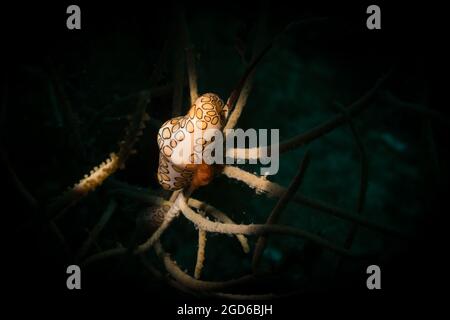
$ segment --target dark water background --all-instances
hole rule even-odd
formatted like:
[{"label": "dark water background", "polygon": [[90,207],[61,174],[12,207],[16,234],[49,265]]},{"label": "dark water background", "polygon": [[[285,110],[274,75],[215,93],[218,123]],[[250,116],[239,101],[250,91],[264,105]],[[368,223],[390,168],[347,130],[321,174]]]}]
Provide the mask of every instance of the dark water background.
[{"label": "dark water background", "polygon": [[[258,67],[252,92],[238,125],[242,128],[279,128],[281,141],[303,132],[336,115],[335,101],[346,106],[370,89],[379,77],[394,66],[394,72],[369,108],[353,120],[366,149],[369,166],[369,182],[363,215],[368,219],[406,233],[409,240],[401,240],[362,228],[358,229],[352,250],[370,257],[361,261],[343,261],[338,271],[338,256],[302,240],[285,236],[271,236],[264,257],[264,266],[280,273],[280,279],[242,290],[250,292],[275,292],[300,288],[306,292],[367,292],[365,285],[367,264],[379,264],[383,272],[382,289],[388,292],[430,291],[443,278],[442,247],[445,237],[441,219],[448,209],[443,203],[448,182],[448,110],[437,99],[436,79],[432,73],[438,71],[440,54],[437,46],[441,41],[435,7],[382,5],[382,30],[370,31],[365,28],[365,4],[343,6],[303,3],[295,8],[275,2],[262,12],[268,16],[265,34],[255,34],[254,27],[260,13],[257,4],[228,2],[221,4],[194,2],[184,6],[192,43],[195,47],[200,92],[216,92],[225,100],[245,70],[236,48],[237,42],[249,46],[258,36],[267,42],[290,21],[324,17],[328,19],[296,26],[282,36]],[[70,31],[65,28],[65,2],[46,7],[36,4],[29,6],[9,5],[2,10],[3,71],[1,142],[10,166],[43,208],[117,148],[117,144],[127,124],[126,116],[134,112],[137,92],[150,87],[150,77],[166,39],[175,37],[170,25],[174,10],[169,6],[119,4],[107,3],[95,6],[84,1],[80,5],[82,12],[82,30]],[[57,223],[69,246],[64,248],[47,226],[44,209],[32,210],[11,184],[11,177],[4,165],[4,229],[12,232],[4,243],[11,251],[5,263],[11,290],[18,293],[47,291],[65,293],[65,267],[73,261],[70,254],[77,250],[112,198],[104,185],[69,209]],[[307,148],[311,153],[311,162],[300,190],[303,194],[354,212],[359,186],[359,156],[350,128],[344,125],[316,141],[281,156],[279,173],[269,179],[285,186],[289,185]],[[137,258],[129,257],[123,260],[107,259],[83,271],[84,289],[93,292],[144,292],[150,296],[166,297],[180,294],[150,276]],[[259,195],[242,184],[220,177],[194,195],[230,214],[234,220],[244,223],[263,223],[277,201]],[[240,251],[235,240],[223,235],[210,235],[207,243],[204,279],[220,281],[251,272],[251,259]],[[137,144],[138,153],[129,159],[126,169],[115,174],[114,179],[160,193],[155,176],[157,164],[156,128],[149,126]],[[349,222],[291,203],[282,215],[280,223],[306,229],[342,245],[350,228]],[[105,250],[119,243],[130,247],[136,218],[145,207],[143,203],[119,198],[118,208],[98,238],[99,248]],[[182,217],[164,235],[163,242],[178,264],[192,274],[195,263],[197,231]],[[150,116],[164,121],[171,116],[171,92],[153,100],[148,109]],[[51,73],[56,74],[71,106],[80,137],[76,137],[52,82]],[[169,46],[161,86],[172,82],[172,50]],[[431,118],[402,105],[407,104],[441,112],[440,116]],[[389,92],[404,104],[385,99]],[[184,90],[184,111],[188,106],[188,92]],[[258,166],[245,165],[249,171],[258,172]]]}]

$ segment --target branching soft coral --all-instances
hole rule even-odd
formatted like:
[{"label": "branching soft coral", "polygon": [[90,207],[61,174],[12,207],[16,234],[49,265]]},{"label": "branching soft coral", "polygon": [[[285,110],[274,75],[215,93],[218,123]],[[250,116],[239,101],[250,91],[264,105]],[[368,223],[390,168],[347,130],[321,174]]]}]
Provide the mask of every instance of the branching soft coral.
[{"label": "branching soft coral", "polygon": [[[194,294],[235,299],[258,299],[279,297],[280,295],[271,293],[262,295],[244,295],[221,292],[254,281],[258,281],[262,278],[258,268],[268,235],[281,235],[298,237],[345,257],[356,258],[362,256],[350,250],[356,226],[361,226],[391,236],[404,236],[396,230],[370,221],[360,215],[363,207],[367,185],[367,161],[362,143],[350,120],[367,107],[388,78],[390,72],[382,76],[363,96],[347,107],[340,107],[340,113],[333,118],[304,133],[282,142],[277,146],[281,153],[293,150],[321,137],[342,125],[348,123],[351,127],[361,158],[361,181],[356,214],[305,196],[298,192],[308,161],[308,155],[302,160],[298,173],[287,188],[267,179],[267,177],[255,175],[233,166],[214,167],[213,172],[243,183],[254,190],[258,195],[279,198],[265,224],[240,224],[231,220],[229,215],[222,212],[205,202],[190,197],[197,187],[190,184],[182,184],[183,189],[174,191],[167,200],[148,191],[116,184],[110,194],[130,197],[136,200],[158,206],[163,218],[154,232],[143,243],[131,248],[118,247],[95,254],[84,261],[86,265],[102,259],[131,252],[140,255],[145,265],[153,275],[165,279],[171,285],[181,290]],[[253,258],[253,273],[233,280],[221,281],[213,281],[199,280],[206,261],[206,245],[208,233],[221,233],[235,236],[245,253],[250,253],[250,247],[246,236],[257,236],[258,238]],[[65,197],[65,204],[72,203],[97,187],[108,177],[124,165],[144,127],[144,122],[149,119],[144,111],[151,95],[143,94],[139,100],[138,107],[117,153],[111,154],[111,158],[97,167],[77,184]],[[335,216],[351,223],[353,231],[349,233],[346,243],[342,245],[306,230],[278,224],[279,216],[290,201],[313,208],[318,212]],[[183,271],[164,249],[160,239],[164,233],[181,214],[198,228],[198,246],[196,263],[193,277]],[[244,75],[227,101],[225,122],[221,129],[231,129],[236,126],[241,115],[245,108],[252,85],[252,79],[257,66],[279,36],[264,46],[258,45]],[[199,96],[193,49],[189,42],[189,36],[185,20],[182,14],[177,14],[180,43],[176,46],[178,54],[185,49],[191,106]],[[184,78],[180,75],[180,64],[175,62],[174,75],[174,95],[172,113],[178,115],[183,111],[181,98]],[[151,265],[146,254],[150,249],[154,249],[168,275],[165,275]],[[247,149],[232,149],[228,155],[237,158],[248,160],[251,154],[259,156],[261,149],[254,153]],[[80,257],[84,256],[90,243],[89,237],[80,251]],[[201,185],[208,185],[210,179]],[[196,172],[194,167],[194,182]],[[160,147],[163,141],[159,141]]]},{"label": "branching soft coral", "polygon": [[146,108],[150,101],[150,96],[148,92],[142,92],[138,100],[137,109],[135,113],[131,116],[129,125],[126,129],[124,138],[119,143],[119,151],[116,153],[111,153],[109,157],[98,166],[94,167],[88,174],[54,202],[49,210],[52,212],[63,209],[68,206],[72,205],[80,199],[98,187],[111,175],[119,169],[123,169],[126,161],[130,155],[136,152],[134,146],[141,135],[145,126],[145,122],[149,120],[149,116],[146,112]]}]

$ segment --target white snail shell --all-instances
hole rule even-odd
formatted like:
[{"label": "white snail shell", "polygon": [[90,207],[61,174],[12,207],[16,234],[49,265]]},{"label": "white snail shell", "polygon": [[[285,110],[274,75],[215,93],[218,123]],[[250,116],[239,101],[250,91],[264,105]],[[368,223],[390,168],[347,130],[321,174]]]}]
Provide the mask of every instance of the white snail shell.
[{"label": "white snail shell", "polygon": [[[228,112],[228,106],[215,94],[211,93],[207,93],[197,98],[187,115],[176,117],[165,122],[159,130],[157,139],[160,152],[158,172],[157,174],[158,180],[162,187],[167,190],[177,190],[188,186],[191,182],[196,169],[195,164],[199,155],[211,141],[211,136],[204,134],[206,129],[222,129]],[[182,153],[189,154],[190,161],[186,162],[180,155]],[[196,141],[193,141],[195,135]]]}]

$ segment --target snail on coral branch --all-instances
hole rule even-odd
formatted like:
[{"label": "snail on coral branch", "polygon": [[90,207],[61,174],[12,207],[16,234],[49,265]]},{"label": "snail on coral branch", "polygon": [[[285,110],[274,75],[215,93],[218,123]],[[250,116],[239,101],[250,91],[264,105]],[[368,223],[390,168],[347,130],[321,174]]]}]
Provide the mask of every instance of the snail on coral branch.
[{"label": "snail on coral branch", "polygon": [[165,122],[159,130],[157,139],[160,152],[158,172],[157,174],[158,180],[162,187],[167,190],[177,190],[189,187],[193,190],[201,186],[206,185],[212,180],[214,173],[214,169],[212,165],[206,164],[203,160],[203,152],[208,145],[214,141],[214,136],[210,133],[216,130],[222,130],[227,117],[229,108],[216,94],[210,93],[206,93],[196,99],[189,111],[185,116],[176,117]]},{"label": "snail on coral branch", "polygon": [[[214,93],[206,93],[196,99],[186,116],[175,117],[165,122],[159,130],[157,139],[160,152],[158,172],[158,181],[164,189],[173,191],[182,189],[189,186],[191,191],[201,186],[209,184],[213,177],[215,167],[204,162],[203,151],[213,140],[214,135],[212,131],[223,130],[226,125],[232,128],[239,117],[241,110],[234,110],[232,116],[236,113],[232,123],[226,124],[228,118],[243,90],[257,65],[273,45],[272,40],[259,53],[254,56],[240,80],[237,86],[232,92],[226,104]],[[179,155],[184,153],[184,157]]]}]

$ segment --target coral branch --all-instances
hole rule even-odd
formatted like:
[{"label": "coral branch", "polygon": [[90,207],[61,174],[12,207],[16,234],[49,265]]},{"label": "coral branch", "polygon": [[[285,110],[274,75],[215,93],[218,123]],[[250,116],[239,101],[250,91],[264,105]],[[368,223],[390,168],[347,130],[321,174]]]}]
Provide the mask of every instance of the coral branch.
[{"label": "coral branch", "polygon": [[74,187],[64,194],[51,205],[49,211],[52,212],[59,208],[68,206],[73,204],[90,192],[95,190],[98,187],[111,175],[116,171],[123,168],[128,157],[135,152],[133,148],[138,139],[142,135],[142,131],[145,127],[145,123],[149,118],[145,111],[147,105],[148,105],[150,98],[147,92],[143,92],[138,101],[136,113],[131,118],[129,127],[125,130],[125,136],[123,140],[119,142],[119,149],[118,153],[111,153],[109,158],[97,167],[96,167],[87,175],[77,183]]},{"label": "coral branch", "polygon": [[57,72],[53,63],[49,57],[48,59],[48,65],[50,82],[53,89],[63,110],[64,118],[67,125],[68,132],[71,136],[77,150],[80,154],[83,159],[87,158],[86,157],[86,152],[84,144],[82,142],[82,137],[79,128],[80,128],[78,116],[77,116],[72,107],[70,100],[65,91],[64,86]]},{"label": "coral branch", "polygon": [[148,258],[147,258],[143,255],[140,256],[142,262],[146,268],[152,275],[154,277],[159,280],[162,280],[166,282],[171,286],[180,291],[188,294],[194,296],[200,295],[196,292],[184,286],[180,283],[174,280],[167,275],[164,275],[150,263]]},{"label": "coral branch", "polygon": [[[300,186],[307,168],[309,161],[309,153],[306,153],[300,164],[299,170],[286,191],[282,195],[266,221],[266,225],[272,225],[276,223],[279,219],[279,217],[284,209],[295,194]],[[257,270],[267,242],[267,236],[260,236],[257,240],[252,260],[252,266],[254,273]]]},{"label": "coral branch", "polygon": [[182,199],[189,198],[192,191],[191,190],[183,191],[187,194],[185,196],[182,190],[177,191],[173,191],[172,195],[175,200],[172,202],[168,202],[170,203],[170,207],[166,213],[163,222],[147,241],[138,246],[134,253],[136,254],[144,252],[151,248],[154,244],[161,236],[164,232],[170,225],[173,220],[178,217],[180,212],[179,203]]},{"label": "coral branch", "polygon": [[168,284],[177,289],[190,295],[208,297],[214,297],[232,300],[267,300],[289,296],[294,293],[280,294],[256,294],[250,295],[234,294],[219,292],[216,291],[230,288],[235,286],[247,284],[258,279],[252,275],[243,276],[237,279],[219,282],[217,281],[203,281],[195,279],[191,277],[180,269],[177,265],[163,249],[161,244],[158,240],[155,244],[155,250],[158,255],[163,261],[164,266],[168,272],[169,275],[164,275],[152,265],[150,263],[142,254],[140,259],[152,275],[158,279],[165,280]]},{"label": "coral branch", "polygon": [[[173,89],[173,84],[169,83],[169,84],[160,85],[154,87],[149,90],[143,90],[129,94],[125,96],[116,98],[111,102],[105,105],[96,107],[97,110],[99,110],[89,121],[86,125],[86,131],[90,132],[93,128],[97,126],[103,117],[107,116],[118,104],[123,103],[129,103],[129,101],[136,100],[143,93],[150,95],[152,99],[172,93]],[[163,122],[152,118],[149,121],[149,123],[155,122],[155,127],[159,129],[159,128]]]},{"label": "coral branch", "polygon": [[234,128],[236,125],[247,102],[248,97],[252,88],[253,78],[253,74],[255,73],[251,73],[244,84],[242,90],[238,99],[235,107],[229,118],[225,127],[224,130]]},{"label": "coral branch", "polygon": [[29,206],[31,208],[35,209],[38,207],[38,203],[36,199],[26,187],[21,180],[17,175],[12,166],[9,160],[8,156],[6,152],[3,148],[1,141],[0,142],[0,159],[5,167],[9,177],[13,185]]},{"label": "coral branch", "polygon": [[173,88],[172,105],[172,112],[173,116],[178,116],[182,114],[183,96],[183,86],[185,69],[184,68],[184,61],[182,32],[181,19],[182,14],[180,9],[177,7],[174,11],[174,33],[173,68],[173,78],[174,84]]},{"label": "coral branch", "polygon": [[73,188],[71,192],[81,197],[87,194],[88,192],[93,191],[99,186],[113,173],[120,167],[120,163],[119,158],[115,153],[111,153],[109,158],[98,166],[94,167],[94,169],[90,171],[89,175],[85,175],[85,177],[78,182]]},{"label": "coral branch", "polygon": [[199,229],[198,232],[198,247],[196,263],[195,267],[194,278],[199,279],[201,275],[201,273],[203,269],[205,257],[205,251],[207,238],[206,235],[206,231]]},{"label": "coral branch", "polygon": [[399,98],[389,91],[385,91],[380,94],[380,98],[391,104],[395,106],[403,109],[410,110],[418,114],[418,115],[428,117],[434,121],[439,122],[446,125],[450,125],[450,119],[446,115],[439,112],[435,110],[429,108],[425,105],[421,105],[421,104],[404,101]]},{"label": "coral branch", "polygon": [[279,148],[280,153],[287,152],[314,140],[328,133],[346,122],[347,117],[352,117],[357,115],[369,106],[375,95],[391,74],[392,70],[382,76],[371,89],[367,91],[364,95],[347,107],[347,114],[345,115],[341,114],[330,120],[312,129],[305,133],[295,137],[283,143],[280,143]]},{"label": "coral branch", "polygon": [[246,225],[242,225],[232,224],[213,222],[204,218],[200,215],[194,212],[188,205],[182,193],[178,199],[178,203],[184,216],[198,227],[209,232],[231,234],[259,235],[274,234],[279,234],[290,235],[303,238],[313,242],[318,245],[326,248],[334,252],[347,256],[354,256],[351,252],[345,249],[341,248],[326,240],[316,235],[303,230],[297,229],[292,227],[276,225],[260,225],[256,224]]},{"label": "coral branch", "polygon": [[[258,64],[273,45],[273,40],[255,57],[252,62],[247,68],[244,74],[241,78],[236,88],[232,92],[226,104],[229,106],[229,112],[231,112],[230,117],[234,112],[235,103],[241,95],[241,93],[244,87],[248,86],[248,82],[249,78],[251,78],[253,73],[255,69]],[[228,122],[224,128],[229,128],[235,125],[236,123],[228,125]],[[247,97],[241,101],[243,102],[242,109],[245,104]],[[235,116],[234,118],[236,122],[240,116]],[[241,111],[238,110],[239,115]],[[247,88],[250,89],[250,87]]]},{"label": "coral branch", "polygon": [[[277,34],[264,46],[261,45],[262,43],[261,39],[256,39],[254,47],[254,53],[258,51],[258,54],[254,54],[251,61],[236,87],[232,92],[227,102],[230,112],[232,112],[229,117],[232,122],[227,122],[225,129],[233,128],[236,124],[238,120],[243,108],[245,105],[249,91],[250,91],[253,74],[256,67],[267,53],[281,37],[284,34],[290,30],[293,26],[305,23],[324,20],[321,18],[317,19],[304,20],[297,22],[289,23],[282,31]],[[259,19],[258,26],[259,34],[264,33],[265,19],[264,13]],[[235,103],[241,96],[243,97],[241,104],[236,111]],[[242,92],[245,87],[247,87],[246,93],[242,96]],[[267,10],[261,10],[262,13]]]},{"label": "coral branch", "polygon": [[163,73],[163,67],[168,47],[166,40],[156,65],[152,73],[150,80],[150,86],[151,90],[145,90],[140,92],[138,98],[137,109],[131,119],[129,127],[125,130],[125,138],[119,142],[119,152],[116,154],[111,154],[111,158],[105,162],[96,170],[91,171],[91,174],[83,179],[71,189],[49,206],[48,210],[51,214],[62,207],[64,208],[75,203],[89,192],[93,190],[104,182],[103,181],[119,168],[123,168],[129,155],[135,152],[134,146],[138,139],[138,137],[142,135],[142,131],[145,126],[145,122],[149,120],[149,116],[145,111],[155,88]]},{"label": "coral branch", "polygon": [[250,188],[255,189],[258,194],[264,193],[269,197],[281,197],[284,192],[285,192],[285,188],[275,183],[268,180],[264,177],[260,177],[234,166],[227,166],[229,165],[223,167],[222,173],[229,178],[239,181],[243,182],[249,186]]},{"label": "coral branch", "polygon": [[198,97],[198,89],[197,74],[195,64],[195,60],[194,49],[190,41],[189,31],[184,14],[181,14],[180,18],[181,30],[181,36],[183,45],[185,51],[189,85],[190,93],[190,101],[192,105]]},{"label": "coral branch", "polygon": [[239,285],[245,284],[257,278],[252,275],[247,275],[236,279],[225,281],[207,281],[199,280],[195,279],[184,272],[178,266],[163,249],[161,244],[159,240],[154,243],[155,252],[162,261],[166,269],[173,278],[184,286],[195,290],[202,291],[210,291],[221,290]]},{"label": "coral branch", "polygon": [[150,249],[161,236],[164,232],[170,225],[173,220],[179,216],[180,209],[178,204],[181,194],[181,192],[174,203],[172,203],[169,209],[165,215],[162,223],[154,233],[150,237],[147,241],[138,246],[136,250],[135,249],[135,254],[142,253]]},{"label": "coral branch", "polygon": [[81,265],[82,266],[86,266],[90,265],[90,264],[104,259],[117,256],[126,254],[129,250],[120,245],[116,248],[115,248],[100,252],[91,256],[84,261]]},{"label": "coral branch", "polygon": [[142,134],[145,127],[145,122],[149,120],[149,117],[145,110],[150,102],[151,95],[147,92],[142,92],[139,98],[138,97],[137,109],[131,119],[129,127],[125,130],[125,136],[123,140],[119,142],[120,148],[118,154],[119,168],[123,168],[127,159],[130,155],[134,153],[134,146],[137,141]]},{"label": "coral branch", "polygon": [[[188,202],[188,205],[195,208],[202,210],[206,213],[212,216],[217,220],[221,222],[231,224],[235,224],[235,222],[231,219],[224,213],[220,211],[212,206],[198,200],[191,198],[190,198]],[[249,253],[250,249],[247,238],[243,235],[237,234],[236,237],[240,243],[244,253]]]},{"label": "coral branch", "polygon": [[[167,205],[171,206],[173,203],[162,198],[149,194],[147,190],[141,190],[138,188],[134,188],[130,187],[122,188],[116,189],[111,193],[116,193],[142,201],[162,206]],[[206,213],[212,216],[219,221],[225,223],[234,224],[235,222],[231,219],[224,213],[213,207],[203,202],[193,198],[189,198],[188,203],[189,205],[197,209],[202,210]],[[247,239],[244,235],[236,235],[236,237],[240,243],[242,248],[245,253],[248,253],[250,249]]]},{"label": "coral branch", "polygon": [[80,249],[77,255],[78,258],[81,258],[85,256],[92,244],[96,239],[99,234],[103,229],[107,222],[109,221],[117,206],[117,202],[115,200],[111,200],[108,205],[106,209],[95,226],[92,229],[87,238]]},{"label": "coral branch", "polygon": [[380,78],[371,89],[347,108],[347,115],[340,114],[318,126],[306,132],[278,144],[279,145],[265,147],[248,149],[244,148],[231,148],[227,150],[226,155],[228,157],[232,157],[236,159],[254,160],[258,160],[261,154],[269,154],[272,147],[278,147],[280,153],[282,153],[290,151],[308,143],[326,134],[345,123],[348,117],[353,117],[357,115],[369,106],[375,95],[391,74],[392,70],[391,70]]},{"label": "coral branch", "polygon": [[[324,213],[330,214],[339,218],[353,222],[365,227],[384,234],[401,238],[406,238],[405,235],[397,230],[384,226],[368,220],[362,217],[345,211],[317,200],[306,197],[300,194],[296,194],[292,200],[298,203],[310,207]],[[230,166],[225,166],[222,173],[228,177],[243,182],[251,188],[255,189],[257,193],[263,193],[269,197],[281,197],[286,189],[283,187],[262,177],[259,177],[236,167]]]},{"label": "coral branch", "polygon": [[[229,129],[233,129],[236,125],[241,115],[243,110],[246,105],[248,97],[252,88],[253,81],[255,69],[251,70],[248,74],[243,83],[239,97],[234,108],[231,113],[223,130]],[[249,65],[253,65],[256,60],[260,59],[258,56],[259,51],[261,51],[263,56],[267,51],[261,50],[262,47],[263,37],[266,33],[266,26],[267,14],[266,14],[268,5],[267,1],[262,1],[262,6],[258,20],[256,28],[256,32],[257,37],[253,45],[252,52],[252,57]],[[232,97],[229,98],[230,103],[230,109],[232,106]]]},{"label": "coral branch", "polygon": [[[362,213],[364,206],[366,195],[368,183],[368,163],[366,151],[361,139],[355,126],[352,120],[348,115],[347,111],[342,105],[338,104],[337,105],[346,117],[359,153],[360,161],[360,182],[357,202],[356,213],[358,215]],[[350,229],[345,241],[344,246],[348,249],[350,249],[357,231],[357,224],[353,224]]]},{"label": "coral branch", "polygon": [[185,48],[187,64],[188,72],[188,77],[190,93],[190,99],[192,105],[194,102],[198,97],[198,93],[197,74],[195,65],[194,50],[192,46],[189,46]]},{"label": "coral branch", "polygon": [[50,221],[48,226],[49,228],[53,233],[56,237],[60,243],[64,251],[68,258],[71,258],[72,256],[72,252],[66,240],[66,239],[60,229],[54,221]]},{"label": "coral branch", "polygon": [[172,193],[169,199],[169,202],[173,202],[171,203],[175,202],[178,196],[181,191],[182,190],[177,190],[173,192]]}]

